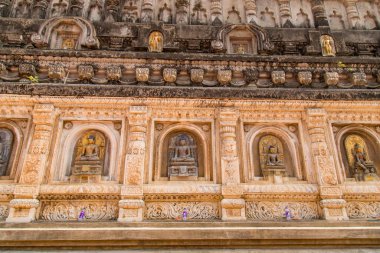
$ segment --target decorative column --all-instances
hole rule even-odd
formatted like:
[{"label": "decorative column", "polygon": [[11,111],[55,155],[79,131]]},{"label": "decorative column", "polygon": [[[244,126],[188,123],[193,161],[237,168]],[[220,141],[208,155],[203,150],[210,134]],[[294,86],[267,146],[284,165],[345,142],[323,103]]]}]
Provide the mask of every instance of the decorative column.
[{"label": "decorative column", "polygon": [[287,22],[291,22],[290,1],[289,3],[289,0],[279,0],[279,10],[281,21],[281,25],[283,28],[286,23]]},{"label": "decorative column", "polygon": [[307,126],[311,141],[311,151],[313,158],[313,162],[315,170],[317,173],[318,183],[320,187],[320,191],[321,199],[320,204],[323,211],[323,218],[327,220],[348,220],[347,212],[345,208],[346,202],[343,198],[343,194],[341,189],[338,184],[337,176],[333,157],[331,153],[331,148],[328,147],[327,134],[327,119],[325,110],[320,108],[308,108],[306,114],[306,118]]},{"label": "decorative column", "polygon": [[221,201],[222,211],[222,220],[246,220],[245,211],[245,200],[242,198],[243,190],[239,184],[240,182],[240,168],[239,159],[237,151],[237,146],[236,129],[238,117],[238,111],[231,108],[223,108],[220,112],[220,125],[221,147],[221,160],[222,182],[222,190],[223,200]]},{"label": "decorative column", "polygon": [[141,16],[140,18],[142,23],[149,23],[153,21],[153,1],[151,0],[144,0],[142,5]]},{"label": "decorative column", "polygon": [[19,184],[16,187],[14,191],[14,199],[10,201],[10,212],[6,222],[30,222],[36,219],[36,209],[38,208],[39,204],[37,197],[39,193],[39,186],[43,178],[45,171],[51,143],[55,117],[55,113],[54,106],[50,104],[37,104],[34,108],[32,116],[33,117],[34,131],[30,145],[23,166]]},{"label": "decorative column", "polygon": [[222,10],[222,5],[221,0],[212,0],[211,3],[210,11],[211,13],[211,21],[214,22],[217,17],[221,22],[223,21]]},{"label": "decorative column", "polygon": [[245,0],[245,4],[244,6],[246,15],[247,23],[253,23],[257,24],[257,21],[256,0]]},{"label": "decorative column", "polygon": [[324,1],[322,0],[311,0],[311,4],[313,16],[314,16],[315,24],[316,27],[323,26],[329,26],[324,6]]},{"label": "decorative column", "polygon": [[119,213],[118,222],[126,222],[143,221],[143,210],[144,206],[143,195],[143,179],[145,156],[146,147],[147,119],[147,106],[131,106],[129,109],[128,121],[129,119],[129,136],[126,159],[126,167],[124,179],[124,184],[121,193],[121,199],[119,202]]},{"label": "decorative column", "polygon": [[346,9],[347,15],[351,28],[356,28],[357,24],[360,19],[360,17],[356,6],[357,0],[345,0],[344,3]]}]

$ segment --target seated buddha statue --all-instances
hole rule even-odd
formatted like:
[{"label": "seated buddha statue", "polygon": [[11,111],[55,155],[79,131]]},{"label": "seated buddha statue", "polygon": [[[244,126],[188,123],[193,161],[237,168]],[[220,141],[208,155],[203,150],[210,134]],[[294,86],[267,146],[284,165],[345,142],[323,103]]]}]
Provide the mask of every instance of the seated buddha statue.
[{"label": "seated buddha statue", "polygon": [[192,157],[191,150],[188,144],[186,139],[181,139],[179,142],[179,147],[178,145],[175,149],[175,154],[173,158],[172,157],[172,161],[179,161],[177,162],[186,161],[194,161],[194,158]]},{"label": "seated buddha statue", "polygon": [[283,165],[282,161],[280,160],[279,155],[277,151],[277,147],[273,146],[269,146],[268,150],[267,159],[267,165],[272,166],[278,166]]},{"label": "seated buddha statue", "polygon": [[197,153],[193,151],[193,147],[189,144],[189,140],[183,137],[173,143],[177,143],[173,148],[172,156],[169,160],[169,169],[168,167],[169,178],[172,180],[177,180],[181,177],[195,177],[190,179],[194,181],[198,174],[198,168],[195,155]]},{"label": "seated buddha statue", "polygon": [[95,142],[95,136],[91,135],[89,135],[87,139],[88,139],[88,144],[83,146],[82,154],[81,155],[79,159],[82,160],[99,160],[99,147]]},{"label": "seated buddha statue", "polygon": [[78,152],[77,151],[78,156],[76,158],[74,162],[74,166],[72,170],[71,181],[74,182],[80,182],[84,181],[83,178],[86,178],[86,180],[90,177],[98,176],[92,181],[98,181],[103,169],[103,158],[100,157],[100,148],[96,141],[96,137],[91,134],[87,137],[87,142],[86,139],[83,139],[80,144],[77,148]]}]

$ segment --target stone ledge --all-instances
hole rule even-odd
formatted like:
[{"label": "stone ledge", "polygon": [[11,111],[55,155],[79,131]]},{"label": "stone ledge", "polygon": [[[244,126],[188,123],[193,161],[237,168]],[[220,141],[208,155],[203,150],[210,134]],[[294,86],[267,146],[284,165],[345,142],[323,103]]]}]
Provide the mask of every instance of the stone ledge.
[{"label": "stone ledge", "polygon": [[117,97],[158,98],[198,98],[233,99],[277,99],[300,100],[380,100],[380,90],[360,89],[320,89],[262,88],[257,89],[249,88],[227,88],[181,87],[138,86],[116,85],[97,85],[67,84],[64,86],[61,84],[30,84],[8,83],[0,83],[0,94],[12,94],[36,96],[71,96],[82,97],[86,96],[105,97]]},{"label": "stone ledge", "polygon": [[306,247],[310,248],[333,247],[347,248],[352,247],[380,247],[380,223],[367,221],[331,222],[319,221],[305,222],[195,222],[147,222],[122,224],[113,222],[103,223],[47,223],[17,224],[0,224],[0,247],[37,248],[49,247],[70,249],[94,247],[101,248],[144,248],[148,247],[161,248],[167,247],[184,248],[204,247],[223,248],[269,247],[278,248],[289,246],[299,248]]}]

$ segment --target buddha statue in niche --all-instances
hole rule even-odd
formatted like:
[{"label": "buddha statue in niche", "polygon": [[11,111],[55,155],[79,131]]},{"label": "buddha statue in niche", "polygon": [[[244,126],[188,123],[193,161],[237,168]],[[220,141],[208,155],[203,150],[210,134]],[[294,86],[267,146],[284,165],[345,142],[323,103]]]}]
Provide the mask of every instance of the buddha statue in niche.
[{"label": "buddha statue in niche", "polygon": [[370,159],[367,153],[367,148],[364,139],[357,135],[350,135],[346,137],[345,142],[346,153],[347,153],[349,163],[351,172],[354,177],[357,181],[369,181],[378,180],[377,171],[374,164]]},{"label": "buddha statue in niche", "polygon": [[197,180],[198,175],[197,156],[196,148],[197,148],[196,144],[194,140],[190,135],[186,134],[180,134],[171,138],[169,144],[169,151],[168,176],[170,180]]},{"label": "buddha statue in niche", "polygon": [[148,42],[148,48],[149,52],[162,52],[163,50],[163,36],[161,32],[155,31],[149,35]]},{"label": "buddha statue in niche", "polygon": [[105,146],[105,140],[104,135],[96,131],[92,131],[87,133],[78,140],[76,148],[76,155],[73,163],[72,174],[70,178],[70,182],[86,182],[88,181],[95,182],[99,181],[102,173],[104,164]]},{"label": "buddha statue in niche", "polygon": [[322,50],[322,55],[325,56],[335,56],[336,54],[335,45],[334,41],[332,37],[328,35],[323,35],[320,37],[320,41]]},{"label": "buddha statue in niche", "polygon": [[283,165],[283,163],[280,159],[278,152],[278,147],[276,146],[269,146],[268,149],[267,157],[267,161],[266,164],[270,166],[279,166]]},{"label": "buddha statue in niche", "polygon": [[11,154],[13,138],[13,133],[9,130],[4,128],[0,128],[0,176],[6,176],[8,171],[8,166]]},{"label": "buddha statue in niche", "polygon": [[259,142],[260,165],[262,172],[264,178],[275,183],[283,183],[283,178],[287,176],[286,169],[284,163],[284,150],[281,141],[276,137],[272,135],[266,135],[261,138]]}]

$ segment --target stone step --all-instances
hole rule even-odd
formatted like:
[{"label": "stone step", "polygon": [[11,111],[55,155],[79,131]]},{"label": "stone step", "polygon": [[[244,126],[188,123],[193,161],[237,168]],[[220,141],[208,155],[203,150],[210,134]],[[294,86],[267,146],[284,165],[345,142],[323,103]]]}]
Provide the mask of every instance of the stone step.
[{"label": "stone step", "polygon": [[303,222],[293,221],[285,222],[191,222],[144,222],[134,223],[100,222],[38,222],[27,224],[0,224],[0,247],[37,248],[51,247],[55,248],[78,249],[90,247],[119,249],[170,248],[183,248],[187,249],[208,247],[213,248],[253,248],[257,247],[284,248],[288,247],[301,248],[319,248],[323,247],[342,248],[373,248],[380,247],[380,223],[376,221],[358,221],[336,222],[317,221]]}]

